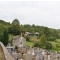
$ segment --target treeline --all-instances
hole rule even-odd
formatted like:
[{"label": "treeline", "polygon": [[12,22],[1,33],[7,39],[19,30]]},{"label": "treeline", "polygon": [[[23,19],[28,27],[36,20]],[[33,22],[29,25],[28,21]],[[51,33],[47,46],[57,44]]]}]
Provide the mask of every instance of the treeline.
[{"label": "treeline", "polygon": [[[44,27],[44,26],[37,26],[33,24],[33,25],[25,24],[25,25],[20,24],[19,20],[18,19],[14,19],[11,24],[10,22],[7,22],[3,20],[0,20],[0,41],[2,41],[6,45],[8,44],[9,41],[9,37],[8,38],[9,34],[13,34],[13,35],[20,35],[21,34],[21,31],[23,34],[25,34],[25,32],[35,33],[35,32],[39,32],[39,35],[38,38],[41,38],[43,36],[43,37],[46,37],[46,40],[50,40],[50,41],[52,40],[52,41],[55,41],[56,39],[60,39],[60,30],[59,29],[52,29],[52,28]],[[44,39],[41,39],[44,40]],[[5,37],[6,37],[6,38]],[[3,41],[4,41],[4,42]],[[7,41],[7,42],[6,41]],[[6,42],[6,43],[5,43]]]}]

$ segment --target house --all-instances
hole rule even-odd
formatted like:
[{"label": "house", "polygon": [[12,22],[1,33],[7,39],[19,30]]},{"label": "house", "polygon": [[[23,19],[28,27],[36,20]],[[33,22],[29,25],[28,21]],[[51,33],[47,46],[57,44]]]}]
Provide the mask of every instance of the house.
[{"label": "house", "polygon": [[25,36],[31,36],[33,34],[29,32],[24,33],[27,35]]},{"label": "house", "polygon": [[15,46],[19,47],[23,47],[26,46],[26,40],[22,35],[22,33],[20,37],[20,35],[18,35],[13,38],[12,44],[15,48]]},{"label": "house", "polygon": [[39,32],[35,32],[35,34],[33,35],[38,36],[39,34]]},{"label": "house", "polygon": [[24,34],[31,36],[39,36],[39,32],[32,33],[28,32],[27,32]]}]

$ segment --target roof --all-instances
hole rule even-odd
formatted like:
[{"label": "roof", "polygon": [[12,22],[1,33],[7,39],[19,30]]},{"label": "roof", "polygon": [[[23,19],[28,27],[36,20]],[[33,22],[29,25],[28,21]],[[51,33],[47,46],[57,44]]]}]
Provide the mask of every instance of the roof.
[{"label": "roof", "polygon": [[39,34],[39,32],[34,33],[37,34]]},{"label": "roof", "polygon": [[26,32],[26,34],[32,34],[30,32]]}]

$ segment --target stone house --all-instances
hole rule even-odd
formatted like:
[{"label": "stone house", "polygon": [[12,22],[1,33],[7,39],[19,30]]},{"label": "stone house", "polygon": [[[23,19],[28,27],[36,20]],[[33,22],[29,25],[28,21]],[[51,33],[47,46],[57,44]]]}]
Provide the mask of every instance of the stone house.
[{"label": "stone house", "polygon": [[18,35],[13,38],[12,45],[12,46],[16,47],[15,46],[19,47],[23,47],[26,46],[26,40],[22,35],[22,33],[20,37],[20,35]]}]

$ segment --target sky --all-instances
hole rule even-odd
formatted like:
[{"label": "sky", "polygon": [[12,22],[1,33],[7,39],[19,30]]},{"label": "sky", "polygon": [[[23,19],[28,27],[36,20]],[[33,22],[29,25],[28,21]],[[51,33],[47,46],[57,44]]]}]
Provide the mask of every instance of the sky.
[{"label": "sky", "polygon": [[41,26],[45,26],[51,28],[60,29],[60,1],[0,1],[0,19],[4,20],[8,22],[12,22],[16,17],[20,22],[22,24],[31,24],[32,25],[33,24]]}]

